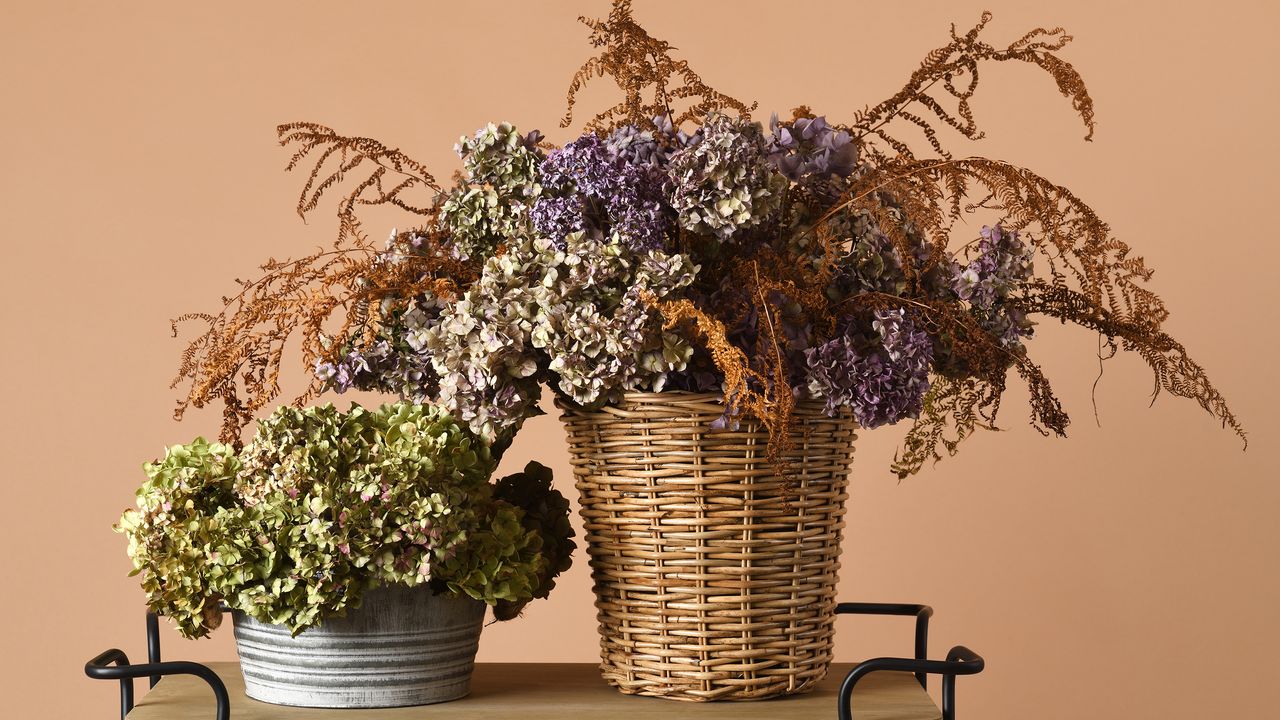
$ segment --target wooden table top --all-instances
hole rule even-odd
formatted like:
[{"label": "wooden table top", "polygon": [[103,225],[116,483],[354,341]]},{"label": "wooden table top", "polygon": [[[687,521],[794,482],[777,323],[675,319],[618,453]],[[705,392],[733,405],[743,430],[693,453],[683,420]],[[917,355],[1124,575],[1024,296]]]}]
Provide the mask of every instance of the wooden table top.
[{"label": "wooden table top", "polygon": [[[327,710],[270,705],[247,698],[237,662],[208,663],[224,681],[231,698],[231,720],[294,720],[322,718],[335,720],[479,720],[483,718],[517,718],[521,720],[568,720],[585,717],[594,720],[651,720],[677,718],[700,720],[746,720],[757,719],[832,720],[836,717],[836,696],[840,682],[852,665],[837,663],[817,690],[808,694],[755,702],[692,703],[624,695],[604,683],[595,664],[509,663],[478,663],[474,671],[471,694],[464,699],[435,705],[371,710]],[[853,697],[854,720],[939,720],[940,712],[910,673],[873,673],[859,682]],[[213,717],[214,701],[207,683],[191,676],[166,676],[137,703],[130,720],[208,720]]]}]

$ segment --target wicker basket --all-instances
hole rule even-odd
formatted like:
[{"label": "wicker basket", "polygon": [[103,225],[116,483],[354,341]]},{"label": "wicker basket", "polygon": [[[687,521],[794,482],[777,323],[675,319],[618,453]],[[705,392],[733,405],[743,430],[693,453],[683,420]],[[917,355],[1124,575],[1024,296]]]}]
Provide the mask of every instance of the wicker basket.
[{"label": "wicker basket", "polygon": [[767,433],[744,423],[740,430],[713,430],[710,426],[723,412],[720,394],[666,393],[628,394],[622,403],[591,412],[562,407],[584,522],[600,623],[603,675],[622,692],[691,701],[750,700],[809,691],[825,676],[831,657],[834,602],[849,464],[852,458],[855,422],[849,417],[828,418],[817,404],[802,404],[795,412],[794,449],[786,456],[793,486],[789,490],[766,456]]}]

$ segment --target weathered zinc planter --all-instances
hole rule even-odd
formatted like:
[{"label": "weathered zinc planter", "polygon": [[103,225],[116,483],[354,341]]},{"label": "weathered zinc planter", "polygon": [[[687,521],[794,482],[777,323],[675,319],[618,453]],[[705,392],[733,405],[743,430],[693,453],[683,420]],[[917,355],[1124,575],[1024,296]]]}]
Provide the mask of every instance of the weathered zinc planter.
[{"label": "weathered zinc planter", "polygon": [[302,707],[343,708],[397,707],[445,702],[467,696],[486,606],[482,601],[436,595],[428,587],[388,586],[368,591],[360,608],[349,611],[346,617],[332,618],[293,637],[286,627],[259,622],[240,611],[233,612],[234,632],[248,697],[269,703]]}]

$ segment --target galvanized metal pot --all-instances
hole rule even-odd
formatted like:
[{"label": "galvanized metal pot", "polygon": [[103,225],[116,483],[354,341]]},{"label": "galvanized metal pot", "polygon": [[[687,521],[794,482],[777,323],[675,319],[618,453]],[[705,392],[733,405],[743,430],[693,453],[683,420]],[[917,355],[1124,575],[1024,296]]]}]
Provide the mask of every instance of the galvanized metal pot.
[{"label": "galvanized metal pot", "polygon": [[249,698],[275,704],[319,708],[363,708],[420,705],[454,700],[467,695],[485,612],[485,603],[467,598],[453,598],[434,594],[426,585],[413,588],[385,586],[367,592],[359,609],[349,611],[346,617],[330,619],[291,638],[288,628],[260,622],[238,611],[233,613],[234,633]]}]

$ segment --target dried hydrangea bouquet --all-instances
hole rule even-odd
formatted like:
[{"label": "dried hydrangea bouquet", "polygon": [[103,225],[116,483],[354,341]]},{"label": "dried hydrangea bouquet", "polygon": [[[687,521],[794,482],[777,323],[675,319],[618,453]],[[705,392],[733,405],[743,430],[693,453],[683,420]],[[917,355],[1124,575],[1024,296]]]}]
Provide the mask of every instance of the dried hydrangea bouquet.
[{"label": "dried hydrangea bouquet", "polygon": [[[438,404],[501,450],[538,409],[543,387],[553,390],[568,432],[596,582],[605,676],[623,691],[694,700],[754,698],[806,691],[827,671],[845,481],[855,429],[912,421],[893,470],[905,477],[994,422],[1011,372],[1030,387],[1031,422],[1041,433],[1064,435],[1069,418],[1028,349],[1039,317],[1095,330],[1108,351],[1133,350],[1153,368],[1157,390],[1192,399],[1243,438],[1243,430],[1203,371],[1161,327],[1168,312],[1145,284],[1152,272],[1078,196],[1029,170],[1000,160],[952,155],[943,135],[981,138],[972,106],[981,65],[1005,62],[1034,64],[1051,77],[1092,135],[1094,106],[1078,73],[1056,53],[1071,39],[1060,29],[1034,29],[1004,47],[982,40],[989,16],[929,54],[899,93],[840,122],[801,107],[764,125],[749,118],[755,107],[717,92],[634,21],[628,1],[618,0],[606,20],[584,20],[597,53],[572,78],[563,128],[572,125],[576,93],[591,79],[610,77],[622,92],[619,102],[590,118],[583,134],[559,147],[507,123],[489,125],[456,145],[464,170],[448,188],[401,151],[308,122],[280,126],[281,143],[295,151],[288,168],[310,169],[297,209],[304,215],[337,193],[339,236],[332,248],[287,263],[273,260],[217,313],[181,317],[207,327],[188,347],[176,383],[190,383],[177,412],[222,400],[227,442],[276,396],[286,341],[298,337],[314,381],[298,400],[356,387]],[[393,205],[414,216],[416,225],[376,244],[359,224],[362,207]]]}]

